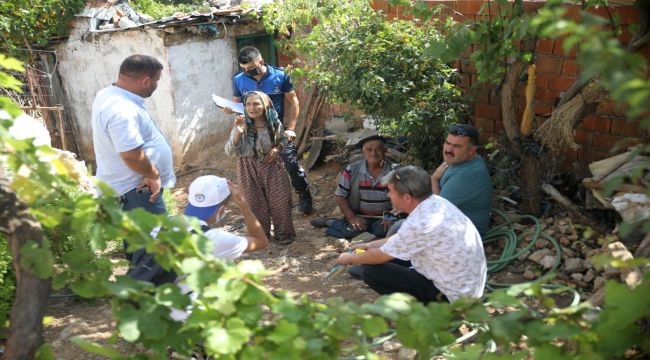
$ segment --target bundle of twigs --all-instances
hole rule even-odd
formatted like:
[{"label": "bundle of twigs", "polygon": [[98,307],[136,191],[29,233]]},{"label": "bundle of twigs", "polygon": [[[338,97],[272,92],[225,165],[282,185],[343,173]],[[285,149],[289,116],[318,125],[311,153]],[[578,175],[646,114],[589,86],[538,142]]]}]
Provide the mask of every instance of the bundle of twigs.
[{"label": "bundle of twigs", "polygon": [[596,105],[609,97],[607,90],[593,80],[571,99],[552,112],[551,117],[544,122],[535,132],[533,137],[553,152],[558,152],[564,149],[570,148],[576,150],[579,146],[574,140],[574,130],[585,115],[585,109],[589,106]]}]

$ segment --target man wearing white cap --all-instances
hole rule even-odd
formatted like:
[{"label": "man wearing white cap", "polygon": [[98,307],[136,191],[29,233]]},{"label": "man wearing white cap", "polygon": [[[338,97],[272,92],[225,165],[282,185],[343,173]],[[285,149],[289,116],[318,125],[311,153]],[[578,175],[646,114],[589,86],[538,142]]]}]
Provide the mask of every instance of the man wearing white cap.
[{"label": "man wearing white cap", "polygon": [[[257,251],[266,247],[268,243],[268,239],[260,223],[242,197],[238,187],[225,179],[212,175],[197,177],[189,186],[188,203],[184,215],[198,218],[206,237],[214,241],[213,256],[224,259],[235,259],[239,257],[245,252]],[[248,236],[240,236],[218,228],[212,230],[209,225],[220,221],[225,214],[225,207],[231,200],[238,206],[244,219]]]},{"label": "man wearing white cap", "polygon": [[[188,217],[196,217],[199,221],[205,236],[213,241],[213,255],[219,258],[232,260],[240,257],[243,253],[255,251],[265,248],[268,243],[268,239],[260,223],[254,215],[242,197],[238,187],[225,179],[212,175],[200,176],[192,182],[189,187],[188,203],[184,213]],[[142,249],[134,253],[132,262],[127,274],[135,279],[152,282],[156,285],[172,282],[176,279],[176,274],[165,270],[155,262],[153,255],[147,253]],[[243,237],[218,228],[212,229],[209,225],[217,222],[222,219],[225,213],[225,207],[231,200],[239,207],[244,220],[248,235]]]},{"label": "man wearing white cap", "polygon": [[[239,258],[243,253],[260,250],[266,247],[269,242],[261,224],[253,214],[250,208],[243,199],[237,186],[223,178],[212,175],[197,177],[189,186],[188,203],[184,215],[198,218],[205,236],[213,241],[213,255],[218,258],[231,260]],[[224,215],[226,206],[231,200],[238,206],[244,219],[248,236],[240,236],[218,228],[212,229],[209,224],[220,222]],[[169,316],[176,321],[183,321],[190,315],[191,307],[184,310],[172,308]],[[183,293],[191,293],[190,288],[182,282],[178,282]]]}]

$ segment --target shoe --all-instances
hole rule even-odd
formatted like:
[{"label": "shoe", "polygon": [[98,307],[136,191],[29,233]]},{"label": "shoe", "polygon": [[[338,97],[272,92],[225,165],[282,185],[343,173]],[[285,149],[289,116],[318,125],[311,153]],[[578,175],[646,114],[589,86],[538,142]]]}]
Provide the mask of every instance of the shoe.
[{"label": "shoe", "polygon": [[326,218],[318,217],[320,218],[315,218],[310,221],[310,224],[315,227],[320,228],[330,227],[331,226],[334,219],[330,218]]},{"label": "shoe", "polygon": [[299,200],[298,207],[299,211],[306,215],[307,215],[311,214],[313,210],[312,197],[309,191],[310,190],[307,190],[299,194]]}]

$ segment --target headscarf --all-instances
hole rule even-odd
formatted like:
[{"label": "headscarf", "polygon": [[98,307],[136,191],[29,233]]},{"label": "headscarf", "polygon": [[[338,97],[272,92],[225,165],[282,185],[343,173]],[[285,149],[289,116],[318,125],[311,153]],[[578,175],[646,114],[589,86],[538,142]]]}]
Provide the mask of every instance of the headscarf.
[{"label": "headscarf", "polygon": [[244,111],[247,127],[247,136],[252,137],[255,144],[254,146],[257,157],[261,157],[264,155],[260,145],[257,142],[257,130],[254,124],[254,120],[250,116],[247,111],[245,106],[247,98],[254,96],[258,97],[261,101],[265,109],[264,114],[265,119],[267,122],[268,131],[272,144],[276,145],[281,140],[276,138],[276,130],[280,123],[279,120],[278,115],[269,96],[263,92],[257,91],[252,91],[245,94],[243,99]]}]

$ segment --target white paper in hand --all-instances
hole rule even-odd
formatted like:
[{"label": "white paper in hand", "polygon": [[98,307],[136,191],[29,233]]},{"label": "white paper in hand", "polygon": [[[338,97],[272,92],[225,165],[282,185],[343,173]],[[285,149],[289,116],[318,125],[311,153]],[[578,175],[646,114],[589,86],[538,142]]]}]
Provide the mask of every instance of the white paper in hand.
[{"label": "white paper in hand", "polygon": [[229,108],[233,111],[237,113],[242,114],[244,113],[243,104],[244,103],[241,103],[235,102],[219,96],[212,94],[212,97],[213,101],[216,105],[217,106],[221,108]]}]

